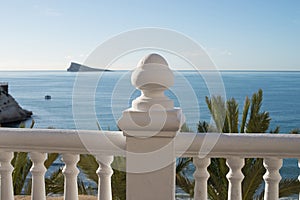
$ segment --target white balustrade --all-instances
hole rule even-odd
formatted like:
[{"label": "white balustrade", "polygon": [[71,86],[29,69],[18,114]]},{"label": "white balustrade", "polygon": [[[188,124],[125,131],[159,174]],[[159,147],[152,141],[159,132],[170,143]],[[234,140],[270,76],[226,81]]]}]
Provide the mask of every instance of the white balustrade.
[{"label": "white balustrade", "polygon": [[78,154],[63,154],[62,157],[62,159],[65,164],[65,165],[62,171],[65,177],[64,188],[64,200],[78,200],[78,190],[77,177],[79,173],[79,169],[77,168],[77,164],[80,158]]},{"label": "white balustrade", "polygon": [[13,157],[13,152],[0,152],[0,160],[1,166],[0,164],[1,188],[1,200],[14,200],[13,187],[12,177],[13,167],[11,164],[11,161]]},{"label": "white balustrade", "polygon": [[197,200],[206,200],[207,198],[207,181],[210,175],[207,170],[208,165],[209,167],[210,162],[210,158],[202,158],[194,157],[193,160],[194,166],[195,164],[196,169],[194,173],[195,182],[194,193],[194,199]]},{"label": "white balustrade", "polygon": [[279,183],[281,179],[281,174],[280,176],[279,169],[281,168],[282,164],[282,159],[277,158],[273,157],[268,157],[270,158],[265,158],[263,164],[266,169],[266,172],[264,176],[263,176],[265,183],[265,189],[264,200],[271,200],[278,199],[279,197]]},{"label": "white balustrade", "polygon": [[113,161],[113,156],[101,156],[99,155],[95,157],[99,165],[97,172],[96,172],[99,178],[98,179],[98,200],[112,200],[111,180],[111,177],[113,173],[113,171],[111,167],[111,165]]},{"label": "white balustrade", "polygon": [[[79,171],[76,165],[79,160],[79,154],[95,154],[100,168],[96,171],[99,177],[98,200],[112,200],[111,180],[113,156],[126,156],[127,182],[127,199],[175,199],[175,157],[193,157],[196,170],[194,174],[195,180],[195,199],[207,200],[207,182],[209,175],[207,168],[210,163],[210,158],[227,158],[226,162],[229,168],[227,178],[229,182],[228,195],[229,200],[242,200],[242,193],[241,184],[244,177],[241,170],[244,164],[244,158],[264,158],[264,165],[266,169],[266,173],[263,177],[265,181],[265,200],[273,200],[278,199],[279,182],[281,178],[279,172],[282,162],[281,158],[300,158],[300,135],[290,134],[253,134],[185,133],[177,134],[184,120],[183,114],[180,108],[174,108],[173,102],[163,92],[173,85],[174,76],[165,59],[158,54],[151,54],[142,59],[132,76],[132,84],[141,91],[142,95],[133,101],[131,108],[124,111],[117,125],[125,132],[109,131],[102,131],[84,130],[34,129],[0,128],[0,178],[1,188],[0,192],[1,200],[14,200],[12,177],[13,168],[11,162],[14,152],[34,152],[30,154],[33,165],[31,169],[33,181],[32,200],[45,200],[45,188],[44,177],[45,171],[44,162],[46,153],[61,153],[65,164],[63,171],[65,178],[64,200],[78,200],[78,191],[77,178]],[[198,158],[200,148],[209,138],[217,138],[217,142],[207,153],[207,157],[202,159]]]},{"label": "white balustrade", "polygon": [[244,176],[241,170],[244,165],[244,159],[239,157],[230,157],[226,159],[226,163],[229,168],[229,171],[227,175],[226,176],[229,182],[228,189],[228,200],[241,200],[242,198],[242,189],[241,184],[244,177]]},{"label": "white balustrade", "polygon": [[33,165],[32,163],[31,171],[30,169],[32,176],[32,200],[46,200],[45,181],[45,175],[46,169],[44,165],[44,163],[47,157],[47,153],[31,152],[30,155],[30,160],[31,158]]}]

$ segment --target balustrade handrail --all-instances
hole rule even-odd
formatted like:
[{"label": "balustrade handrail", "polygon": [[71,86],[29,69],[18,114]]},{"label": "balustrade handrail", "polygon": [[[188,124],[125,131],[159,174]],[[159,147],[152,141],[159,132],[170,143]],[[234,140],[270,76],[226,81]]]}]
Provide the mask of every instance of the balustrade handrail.
[{"label": "balustrade handrail", "polygon": [[[93,153],[106,155],[125,156],[126,139],[122,131],[105,131],[83,130],[53,129],[37,129],[15,128],[0,128],[0,151],[25,152],[30,152],[34,151],[48,153],[64,153],[87,154]],[[255,134],[251,133],[245,134],[205,133],[179,132],[175,138],[175,150],[177,156],[188,157],[194,157],[205,154],[201,147],[207,138],[217,138],[215,143],[207,154],[208,157],[226,157],[230,156],[251,157],[263,157],[294,158],[300,157],[300,135],[294,134]],[[83,141],[93,141],[93,145],[86,147]]]},{"label": "balustrade handrail", "polygon": [[[231,156],[237,156],[247,158],[260,158],[267,157],[290,158],[298,158],[300,155],[300,135],[294,134],[274,134],[252,133],[221,133],[179,133],[175,139],[175,146],[177,155],[182,155],[182,157],[195,157],[199,155],[204,155],[205,151],[200,149],[204,141],[206,141],[208,145],[214,145],[207,154],[208,157],[221,157],[225,158]],[[186,145],[191,142],[189,141],[193,141],[187,150]],[[210,141],[216,141],[215,144]]]},{"label": "balustrade handrail", "polygon": [[[96,154],[111,155],[120,155],[124,154],[125,144],[125,138],[121,131],[105,131],[83,130],[54,129],[38,129],[16,128],[0,128],[0,151],[2,150],[16,152],[30,152],[32,151],[48,153],[61,153],[84,154],[89,154],[92,152]],[[89,143],[86,147],[84,141],[93,141],[93,143]]]}]

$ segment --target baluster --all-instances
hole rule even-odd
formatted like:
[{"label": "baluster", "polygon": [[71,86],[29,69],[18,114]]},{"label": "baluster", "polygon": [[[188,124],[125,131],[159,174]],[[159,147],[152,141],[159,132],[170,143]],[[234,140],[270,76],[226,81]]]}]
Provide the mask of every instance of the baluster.
[{"label": "baluster", "polygon": [[47,171],[44,165],[44,163],[47,157],[47,154],[45,153],[33,152],[31,153],[30,154],[30,159],[31,159],[33,164],[30,170],[32,175],[32,200],[46,200],[45,185],[45,172]]},{"label": "baluster", "polygon": [[229,182],[228,191],[228,200],[241,200],[242,198],[242,193],[241,184],[244,177],[244,176],[241,170],[244,165],[244,160],[243,158],[235,157],[229,157],[226,161],[227,166],[229,167],[229,171],[227,175],[226,176]]},{"label": "baluster", "polygon": [[1,185],[1,199],[4,200],[14,200],[13,187],[12,177],[13,167],[11,164],[11,161],[13,157],[13,152],[0,152],[0,163],[1,163],[0,167]]},{"label": "baluster", "polygon": [[263,177],[265,182],[265,187],[264,200],[271,200],[278,199],[279,197],[279,183],[281,179],[281,177],[279,171],[282,165],[282,159],[276,158],[265,158],[263,164],[266,170],[266,172]]},{"label": "baluster", "polygon": [[103,156],[97,155],[96,158],[99,165],[99,169],[98,167],[96,174],[97,173],[99,178],[98,181],[98,200],[112,200],[111,180],[111,177],[113,173],[113,171],[111,167],[111,163],[113,162],[113,156]]},{"label": "baluster", "polygon": [[79,155],[75,154],[63,154],[62,157],[63,163],[64,161],[65,165],[62,171],[65,177],[64,188],[64,200],[78,200],[78,192],[77,177],[79,173],[79,169],[77,168],[77,164],[80,158],[79,159]]},{"label": "baluster", "polygon": [[197,157],[193,157],[193,162],[196,168],[196,170],[194,173],[195,182],[194,193],[194,199],[196,200],[201,199],[206,200],[207,198],[207,182],[210,175],[207,170],[208,165],[209,167],[210,162],[210,158],[203,158],[201,159]]}]

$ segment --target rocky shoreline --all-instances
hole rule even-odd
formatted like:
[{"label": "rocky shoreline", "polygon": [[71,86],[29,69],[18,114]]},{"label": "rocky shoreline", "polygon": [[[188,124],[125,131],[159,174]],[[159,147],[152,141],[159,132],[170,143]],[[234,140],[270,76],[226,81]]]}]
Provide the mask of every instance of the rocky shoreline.
[{"label": "rocky shoreline", "polygon": [[23,121],[31,117],[33,112],[23,109],[17,102],[8,92],[8,85],[6,84],[1,84],[0,87],[0,125],[11,123],[15,123]]}]

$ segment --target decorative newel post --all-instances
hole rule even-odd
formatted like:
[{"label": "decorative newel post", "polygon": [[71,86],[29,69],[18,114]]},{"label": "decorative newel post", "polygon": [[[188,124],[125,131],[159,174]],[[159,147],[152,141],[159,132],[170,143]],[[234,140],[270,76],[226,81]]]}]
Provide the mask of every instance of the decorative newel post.
[{"label": "decorative newel post", "polygon": [[174,138],[179,130],[184,120],[180,108],[174,108],[173,101],[166,97],[164,93],[174,82],[174,76],[165,59],[157,54],[150,54],[141,60],[135,70],[132,74],[131,81],[134,86],[141,91],[141,96],[136,99],[132,102],[132,107],[124,111],[122,116],[118,123],[120,128],[126,137],[126,149],[127,153],[126,157],[127,183],[127,199],[134,200],[167,200],[175,200],[175,157]]}]

